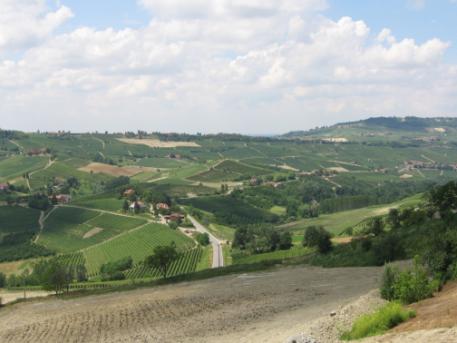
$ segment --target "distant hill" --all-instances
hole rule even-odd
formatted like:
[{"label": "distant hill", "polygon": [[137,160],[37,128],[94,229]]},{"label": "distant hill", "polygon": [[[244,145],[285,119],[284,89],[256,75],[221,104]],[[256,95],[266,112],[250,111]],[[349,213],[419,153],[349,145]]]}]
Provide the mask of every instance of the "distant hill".
[{"label": "distant hill", "polygon": [[457,118],[422,118],[410,116],[408,117],[373,117],[368,119],[357,121],[340,123],[335,125],[317,128],[306,131],[295,131],[284,134],[281,138],[296,139],[309,139],[318,138],[344,141],[344,139],[351,140],[358,140],[378,138],[382,137],[388,140],[402,138],[425,138],[436,137],[437,139],[445,137],[449,139],[452,135],[457,137]]}]

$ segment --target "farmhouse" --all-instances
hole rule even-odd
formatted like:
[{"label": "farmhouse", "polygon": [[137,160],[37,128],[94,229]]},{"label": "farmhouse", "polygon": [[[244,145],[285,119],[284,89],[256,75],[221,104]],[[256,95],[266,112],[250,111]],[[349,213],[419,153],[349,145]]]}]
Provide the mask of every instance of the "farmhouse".
[{"label": "farmhouse", "polygon": [[144,211],[146,207],[144,203],[140,201],[134,201],[136,202],[132,202],[129,207],[129,210],[134,212],[137,211]]},{"label": "farmhouse", "polygon": [[9,185],[5,183],[1,183],[0,186],[0,191],[7,191],[9,189]]},{"label": "farmhouse", "polygon": [[164,216],[166,222],[179,222],[184,219],[184,215],[179,213],[172,213],[172,214]]},{"label": "farmhouse", "polygon": [[49,149],[45,148],[40,148],[42,149],[33,149],[28,151],[27,154],[30,156],[36,156],[43,155],[49,153]]},{"label": "farmhouse", "polygon": [[125,190],[123,194],[126,198],[127,197],[131,196],[135,194],[135,190],[130,188],[130,189]]},{"label": "farmhouse", "polygon": [[[72,198],[71,195],[65,194],[59,194],[55,196],[57,203],[62,204],[68,204],[70,203]],[[53,196],[52,196],[48,198],[50,198],[50,200],[52,200]]]},{"label": "farmhouse", "polygon": [[166,203],[157,203],[156,205],[156,209],[158,210],[162,209],[163,210],[169,210],[170,208],[168,204]]}]

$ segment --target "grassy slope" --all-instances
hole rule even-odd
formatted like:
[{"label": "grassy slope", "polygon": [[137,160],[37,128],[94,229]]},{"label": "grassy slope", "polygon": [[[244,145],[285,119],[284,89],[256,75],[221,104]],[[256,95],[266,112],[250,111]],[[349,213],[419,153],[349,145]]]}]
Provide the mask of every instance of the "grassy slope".
[{"label": "grassy slope", "polygon": [[321,215],[317,218],[306,219],[280,226],[293,231],[303,231],[307,226],[320,225],[324,226],[327,230],[333,234],[338,235],[346,229],[354,226],[371,217],[388,214],[389,209],[403,207],[412,206],[421,202],[422,195],[419,194],[391,204],[374,206],[353,210]]}]

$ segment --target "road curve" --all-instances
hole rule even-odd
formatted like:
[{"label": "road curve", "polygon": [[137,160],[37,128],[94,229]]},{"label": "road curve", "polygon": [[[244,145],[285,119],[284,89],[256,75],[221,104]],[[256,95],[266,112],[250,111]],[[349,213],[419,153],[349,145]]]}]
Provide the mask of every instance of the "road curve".
[{"label": "road curve", "polygon": [[198,232],[205,233],[209,235],[211,246],[212,244],[213,251],[212,268],[216,268],[223,267],[224,263],[222,245],[221,241],[209,232],[207,228],[200,223],[193,217],[189,215],[188,216],[189,220],[190,220]]}]

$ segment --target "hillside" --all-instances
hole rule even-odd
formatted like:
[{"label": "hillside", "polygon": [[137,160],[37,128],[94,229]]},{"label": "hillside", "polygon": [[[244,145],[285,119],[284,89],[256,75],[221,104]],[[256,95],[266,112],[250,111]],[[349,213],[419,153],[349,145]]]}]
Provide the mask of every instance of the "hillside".
[{"label": "hillside", "polygon": [[420,117],[373,117],[368,119],[352,122],[339,123],[331,126],[318,128],[306,131],[296,131],[285,134],[281,137],[291,139],[321,139],[328,142],[334,141],[347,142],[361,141],[374,142],[386,141],[390,142],[405,139],[410,143],[433,142],[455,142],[457,139],[457,118],[421,118]]}]

